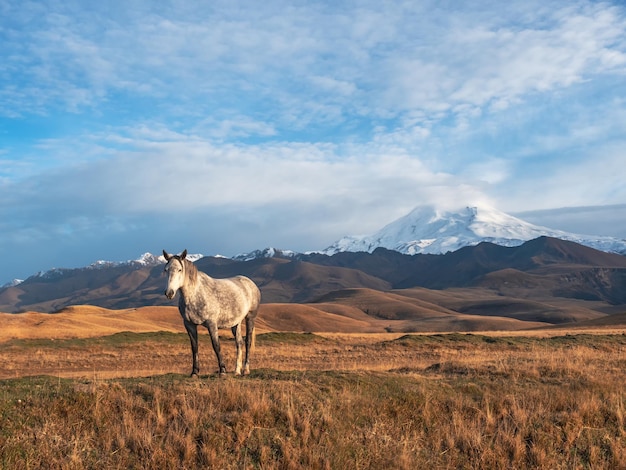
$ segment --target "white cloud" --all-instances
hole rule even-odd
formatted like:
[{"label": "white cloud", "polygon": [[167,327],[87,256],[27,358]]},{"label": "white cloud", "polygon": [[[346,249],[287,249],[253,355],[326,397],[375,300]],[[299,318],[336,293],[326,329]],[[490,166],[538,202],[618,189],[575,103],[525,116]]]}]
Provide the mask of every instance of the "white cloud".
[{"label": "white cloud", "polygon": [[[581,3],[559,8],[538,8],[541,28],[518,21],[519,10],[508,5],[491,11],[427,9],[420,5],[367,3],[353,9],[316,4],[288,8],[271,2],[262,8],[233,8],[222,3],[213,8],[198,5],[193,11],[179,11],[172,7],[155,10],[141,3],[137,11],[100,20],[100,12],[47,5],[43,15],[38,11],[9,28],[3,54],[7,69],[23,83],[20,91],[4,87],[3,92],[26,111],[36,106],[41,112],[61,100],[73,113],[104,104],[115,93],[157,98],[171,111],[169,102],[172,98],[205,111],[212,101],[221,111],[227,108],[229,99],[238,94],[251,105],[271,105],[276,118],[284,127],[296,108],[313,98],[319,103],[337,104],[362,113],[393,114],[422,110],[435,117],[463,105],[504,107],[531,92],[542,92],[585,80],[591,76],[624,67],[623,11],[600,4]],[[24,34],[18,29],[31,20],[37,29]],[[194,114],[193,107],[177,108],[176,113]],[[526,16],[533,8],[532,4],[523,10]]]},{"label": "white cloud", "polygon": [[463,173],[470,181],[481,181],[493,185],[505,182],[511,177],[511,172],[510,163],[504,158],[486,157],[482,160],[475,163],[469,163]]},{"label": "white cloud", "polygon": [[590,202],[597,204],[619,204],[626,200],[626,188],[623,183],[626,179],[624,140],[601,145],[595,148],[566,155],[565,164],[557,164],[547,161],[542,165],[537,162],[538,170],[522,179],[513,179],[497,187],[497,193],[504,202],[504,209],[511,211],[522,211],[530,209],[546,209],[576,206],[588,206]]},{"label": "white cloud", "polygon": [[[159,132],[152,141],[150,130],[142,127],[120,136],[105,135],[106,140],[97,143],[97,149],[106,148],[107,142],[124,142],[125,150],[107,149],[110,157],[92,161],[72,160],[72,147],[56,142],[58,152],[64,153],[72,164],[23,179],[17,184],[4,188],[5,206],[19,202],[25,217],[63,226],[73,226],[75,222],[94,219],[141,217],[159,214],[228,210],[247,212],[284,205],[287,210],[300,214],[300,224],[308,225],[302,210],[317,206],[325,209],[329,224],[344,234],[352,230],[367,232],[410,210],[417,204],[438,201],[443,204],[463,204],[482,196],[474,187],[464,185],[449,174],[433,172],[418,159],[392,146],[351,145],[341,148],[326,144],[273,143],[260,145],[217,144],[171,133],[172,140],[162,139],[168,132]],[[79,222],[75,230],[83,230],[84,222]],[[75,150],[82,154],[86,150],[84,146]],[[327,232],[325,228],[315,227],[321,232]]]},{"label": "white cloud", "polygon": [[439,34],[438,40],[429,46],[430,52],[426,53],[415,43],[415,53],[389,59],[393,68],[388,88],[390,104],[404,108],[417,108],[433,113],[447,111],[459,105],[490,106],[502,110],[530,93],[543,92],[566,87],[594,76],[617,69],[624,71],[626,56],[623,49],[624,15],[619,9],[600,4],[596,6],[564,7],[550,12],[542,28],[517,23],[506,11],[502,11],[503,17],[496,22],[489,18],[479,17],[473,22],[452,13],[455,28],[428,32]]}]

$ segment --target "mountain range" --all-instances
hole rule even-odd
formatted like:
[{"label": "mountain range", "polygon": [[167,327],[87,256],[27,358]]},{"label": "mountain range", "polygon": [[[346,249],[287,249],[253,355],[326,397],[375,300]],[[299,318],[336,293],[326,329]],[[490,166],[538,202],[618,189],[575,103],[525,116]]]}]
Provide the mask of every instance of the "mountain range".
[{"label": "mountain range", "polygon": [[[241,261],[220,257],[204,257],[195,262],[199,269],[215,277],[226,277],[241,273],[250,277],[260,286],[264,304],[280,318],[280,324],[304,325],[321,315],[347,318],[363,323],[367,319],[387,331],[439,331],[453,329],[517,329],[598,320],[612,314],[626,312],[626,256],[600,251],[571,242],[541,236],[517,247],[504,247],[485,242],[442,255],[408,255],[380,248],[371,252],[342,252],[331,256],[313,253],[294,258],[269,257]],[[162,265],[146,266],[124,264],[97,269],[89,268],[67,270],[54,276],[33,276],[17,286],[0,289],[0,311],[11,312],[27,311],[56,312],[72,305],[86,304],[116,309],[176,304],[163,296],[165,281]]]},{"label": "mountain range", "polygon": [[[605,236],[582,235],[548,228],[532,224],[490,207],[466,207],[458,211],[448,211],[440,210],[433,206],[418,206],[408,214],[392,222],[371,235],[344,237],[322,250],[308,252],[303,255],[319,253],[329,255],[343,252],[372,252],[378,248],[384,248],[406,254],[443,254],[468,246],[473,246],[483,242],[489,242],[502,246],[518,246],[527,241],[543,236],[572,241],[602,251],[622,254],[626,254],[626,240]],[[138,259],[120,262],[98,260],[84,269],[96,269],[126,265],[133,266],[150,266],[164,262],[163,257],[144,252]],[[302,253],[269,247],[235,255],[232,259],[242,261],[272,257],[293,258],[302,257]],[[55,268],[33,275],[39,277],[52,277],[60,275],[69,270],[65,268]],[[15,279],[0,288],[6,288],[19,285],[23,280]],[[189,254],[188,258],[195,261],[203,257],[203,254]]]},{"label": "mountain range", "polygon": [[[553,231],[546,237],[544,229],[493,210],[469,208],[457,213],[439,212],[420,208],[370,236],[346,238],[319,252],[298,253],[267,249],[232,258],[195,255],[197,268],[216,278],[242,274],[251,277],[261,288],[264,305],[263,316],[267,325],[297,330],[325,331],[336,329],[367,331],[446,331],[488,329],[519,329],[590,322],[608,322],[622,318],[626,312],[626,257],[620,254],[625,241],[603,237],[586,237]],[[33,311],[58,312],[72,305],[88,304],[113,309],[123,309],[176,304],[163,296],[165,281],[161,257],[145,254],[140,259],[122,263],[100,262],[78,269],[58,269],[36,274],[18,284],[0,289],[0,312]],[[603,247],[600,251],[587,245]]]}]

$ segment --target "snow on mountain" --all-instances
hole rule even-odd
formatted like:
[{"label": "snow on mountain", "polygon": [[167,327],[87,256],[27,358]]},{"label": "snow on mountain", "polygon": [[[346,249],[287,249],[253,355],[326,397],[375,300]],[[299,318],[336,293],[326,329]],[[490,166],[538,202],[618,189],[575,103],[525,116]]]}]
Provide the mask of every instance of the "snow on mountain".
[{"label": "snow on mountain", "polygon": [[136,266],[153,266],[159,264],[166,262],[165,261],[163,256],[156,256],[150,253],[146,252],[138,258],[133,260],[123,261],[112,261],[100,260],[96,261],[88,266],[86,268],[95,269],[99,269],[109,267],[113,267],[125,265]]},{"label": "snow on mountain", "polygon": [[[112,268],[120,266],[150,267],[167,262],[162,255],[157,256],[147,252],[136,259],[124,261],[114,261],[98,260],[83,268],[52,268],[48,270],[39,272],[30,277],[37,277],[45,279],[51,279],[62,276],[68,272],[77,269],[99,269]],[[203,257],[203,254],[189,254],[185,257],[194,263]],[[16,280],[12,282],[1,287],[9,287],[19,285],[23,280]]]},{"label": "snow on mountain", "polygon": [[22,283],[24,281],[21,279],[13,279],[13,280],[1,286],[0,287],[1,288],[5,288],[14,287]]},{"label": "snow on mountain", "polygon": [[[118,262],[114,261],[97,261],[88,266],[91,268],[96,268],[112,266],[130,265],[143,266],[155,266],[159,264],[163,264],[166,262],[163,255],[154,255],[148,252],[146,252],[136,259],[132,260]],[[205,256],[202,254],[187,254],[186,259],[195,262]]]},{"label": "snow on mountain", "polygon": [[282,250],[271,247],[269,247],[262,250],[255,250],[251,252],[239,254],[233,257],[232,259],[238,261],[248,261],[259,258],[271,258],[275,257],[284,258],[291,258],[295,257],[299,253],[289,250]]},{"label": "snow on mountain", "polygon": [[485,241],[504,246],[518,246],[529,240],[543,236],[547,236],[571,241],[603,251],[626,254],[626,241],[610,237],[580,235],[531,224],[522,220],[490,207],[468,207],[456,212],[439,210],[431,206],[419,206],[408,214],[390,223],[372,235],[344,237],[320,252],[329,255],[345,251],[355,252],[360,251],[371,252],[381,247],[407,254],[441,254]]}]

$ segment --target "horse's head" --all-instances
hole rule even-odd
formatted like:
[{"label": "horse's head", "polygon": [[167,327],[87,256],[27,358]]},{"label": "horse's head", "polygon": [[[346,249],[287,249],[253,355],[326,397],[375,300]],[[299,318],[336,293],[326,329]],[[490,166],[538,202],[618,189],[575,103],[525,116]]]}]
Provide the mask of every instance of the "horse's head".
[{"label": "horse's head", "polygon": [[163,255],[167,263],[164,269],[164,271],[168,273],[168,281],[166,289],[164,293],[168,299],[172,299],[176,293],[183,285],[185,278],[185,266],[184,261],[187,254],[186,248],[180,255],[172,255],[163,250]]}]

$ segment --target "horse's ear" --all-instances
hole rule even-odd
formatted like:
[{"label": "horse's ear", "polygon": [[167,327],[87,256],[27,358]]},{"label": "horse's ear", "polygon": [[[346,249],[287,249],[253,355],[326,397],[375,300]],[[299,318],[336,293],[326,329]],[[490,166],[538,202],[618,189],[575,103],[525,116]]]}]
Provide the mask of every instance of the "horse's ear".
[{"label": "horse's ear", "polygon": [[181,254],[180,256],[181,260],[185,259],[187,255],[187,249],[185,249]]},{"label": "horse's ear", "polygon": [[163,251],[163,255],[166,261],[169,261],[172,257],[173,255],[168,254],[164,249]]}]

